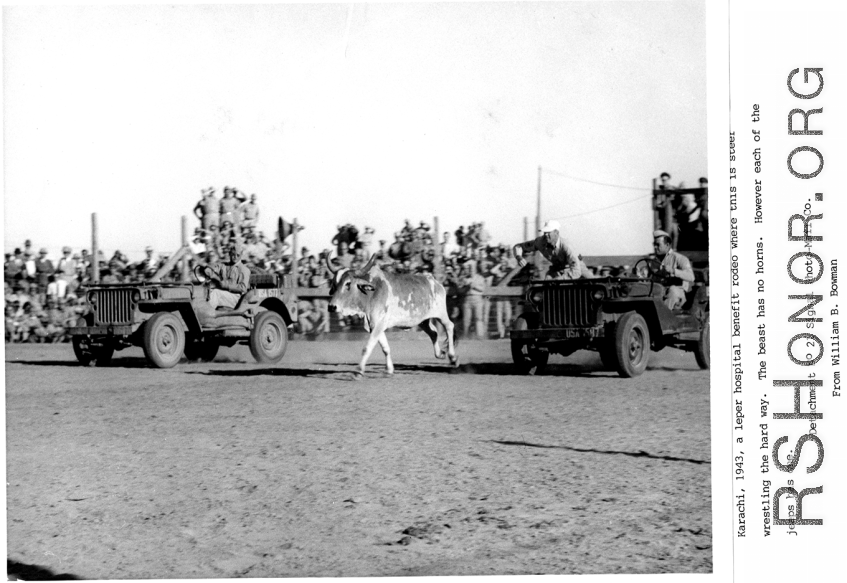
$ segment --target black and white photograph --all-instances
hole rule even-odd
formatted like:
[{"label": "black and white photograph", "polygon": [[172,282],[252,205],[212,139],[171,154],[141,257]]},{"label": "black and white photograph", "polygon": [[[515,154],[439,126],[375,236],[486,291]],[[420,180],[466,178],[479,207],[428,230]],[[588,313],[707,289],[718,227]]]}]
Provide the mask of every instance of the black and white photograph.
[{"label": "black and white photograph", "polygon": [[709,170],[713,167],[707,121],[707,1],[646,1],[201,4],[4,6],[2,11],[4,230],[6,552],[8,579],[185,579],[714,573]]}]

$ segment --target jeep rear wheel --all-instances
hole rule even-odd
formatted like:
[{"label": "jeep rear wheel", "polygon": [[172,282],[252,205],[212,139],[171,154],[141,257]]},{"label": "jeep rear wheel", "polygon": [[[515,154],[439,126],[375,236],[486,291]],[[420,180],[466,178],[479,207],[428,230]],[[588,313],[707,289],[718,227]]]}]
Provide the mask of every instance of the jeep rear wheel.
[{"label": "jeep rear wheel", "polygon": [[74,336],[72,340],[73,351],[78,361],[84,366],[105,366],[110,363],[114,352],[114,347],[110,346],[92,346],[88,340],[78,336]]},{"label": "jeep rear wheel", "polygon": [[143,341],[143,347],[145,355],[150,363],[159,368],[169,368],[175,366],[182,356],[185,348],[185,336],[182,323],[175,315],[169,312],[161,312],[156,314],[144,324]]},{"label": "jeep rear wheel", "polygon": [[[511,350],[514,363],[519,374],[539,374],[543,371],[547,364],[549,356],[548,352],[540,350],[534,342],[520,339],[511,339]],[[512,328],[514,330],[525,330],[530,329],[527,319],[520,315],[514,322]]]},{"label": "jeep rear wheel", "polygon": [[650,353],[650,335],[646,322],[642,316],[635,312],[628,312],[618,321],[615,330],[615,367],[620,376],[628,378],[640,375],[646,370]]},{"label": "jeep rear wheel", "polygon": [[702,369],[706,370],[710,368],[710,349],[709,345],[710,341],[710,328],[709,317],[707,316],[703,329],[701,330],[699,338],[694,351],[697,364]]},{"label": "jeep rear wheel", "polygon": [[249,342],[250,352],[258,363],[275,363],[282,359],[287,348],[288,336],[288,330],[281,316],[275,312],[269,310],[260,313],[255,319]]}]

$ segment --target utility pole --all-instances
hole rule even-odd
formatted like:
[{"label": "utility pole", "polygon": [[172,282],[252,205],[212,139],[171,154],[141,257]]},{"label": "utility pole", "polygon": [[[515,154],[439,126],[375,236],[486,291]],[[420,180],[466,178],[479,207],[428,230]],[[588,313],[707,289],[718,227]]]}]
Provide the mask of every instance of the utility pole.
[{"label": "utility pole", "polygon": [[525,241],[529,240],[528,233],[528,217],[524,217],[523,226],[523,241]]},{"label": "utility pole", "polygon": [[536,227],[536,231],[535,236],[537,236],[541,229],[541,189],[542,171],[542,167],[538,165],[537,190],[537,206],[536,221],[535,225]]},{"label": "utility pole", "polygon": [[442,281],[444,272],[441,244],[439,238],[440,231],[439,228],[439,221],[438,216],[433,216],[433,229],[434,251],[434,275],[438,281]]}]

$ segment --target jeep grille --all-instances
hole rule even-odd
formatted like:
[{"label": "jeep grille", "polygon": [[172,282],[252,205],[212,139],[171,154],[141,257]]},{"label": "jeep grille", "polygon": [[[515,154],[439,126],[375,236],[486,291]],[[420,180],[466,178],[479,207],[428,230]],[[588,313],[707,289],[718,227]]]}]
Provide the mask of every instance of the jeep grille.
[{"label": "jeep grille", "polygon": [[543,289],[542,308],[542,320],[544,325],[556,327],[579,326],[592,326],[596,324],[596,302],[592,297],[592,293],[597,289],[586,286],[573,287],[569,286],[556,286]]},{"label": "jeep grille", "polygon": [[131,298],[134,289],[124,289],[106,290],[103,289],[94,291],[94,301],[92,304],[95,325],[108,324],[128,324],[132,323],[133,309]]}]

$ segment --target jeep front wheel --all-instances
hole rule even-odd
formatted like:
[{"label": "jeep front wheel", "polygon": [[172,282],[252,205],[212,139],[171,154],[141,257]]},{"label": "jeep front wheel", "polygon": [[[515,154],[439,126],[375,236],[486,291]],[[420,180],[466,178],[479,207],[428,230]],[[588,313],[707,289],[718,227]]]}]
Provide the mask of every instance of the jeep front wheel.
[{"label": "jeep front wheel", "polygon": [[260,313],[255,319],[249,342],[250,352],[258,363],[275,363],[281,360],[287,348],[288,336],[288,330],[281,316],[275,312],[269,310]]},{"label": "jeep front wheel", "polygon": [[642,316],[635,312],[628,312],[618,321],[615,330],[615,367],[620,376],[628,378],[640,375],[646,370],[650,353],[650,335],[646,322]]},{"label": "jeep front wheel", "polygon": [[156,314],[144,324],[143,343],[143,349],[148,361],[158,368],[169,368],[175,366],[182,356],[185,348],[185,336],[182,323],[175,315],[169,312],[161,312]]},{"label": "jeep front wheel", "polygon": [[708,315],[707,317],[694,351],[697,364],[700,368],[705,370],[710,368],[710,349],[709,345],[710,341],[710,327]]},{"label": "jeep front wheel", "polygon": [[[538,349],[534,342],[520,339],[511,339],[511,350],[514,363],[519,374],[541,374],[548,363],[549,353]],[[520,316],[513,322],[512,330],[526,330],[530,328],[526,318]]]}]

